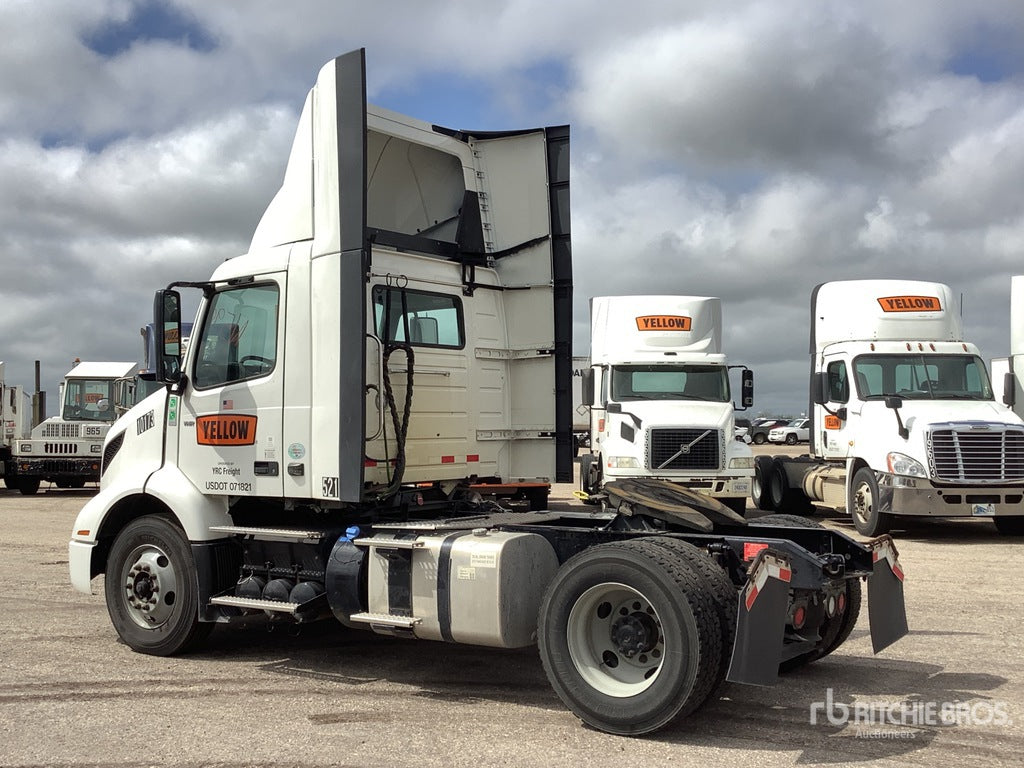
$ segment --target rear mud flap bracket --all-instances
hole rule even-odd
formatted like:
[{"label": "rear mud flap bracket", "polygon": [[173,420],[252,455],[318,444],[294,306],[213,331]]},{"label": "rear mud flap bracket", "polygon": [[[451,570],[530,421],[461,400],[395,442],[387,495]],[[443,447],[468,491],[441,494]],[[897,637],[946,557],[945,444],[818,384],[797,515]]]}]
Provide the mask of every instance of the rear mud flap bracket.
[{"label": "rear mud flap bracket", "polygon": [[886,535],[873,540],[867,545],[872,549],[873,571],[867,580],[868,588],[868,606],[871,638],[874,653],[878,653],[907,634],[908,630],[904,593],[904,573],[898,561],[898,553],[890,536]]},{"label": "rear mud flap bracket", "polygon": [[767,549],[761,551],[750,568],[748,580],[740,594],[735,641],[727,679],[731,682],[764,686],[773,685],[777,682],[788,612],[790,582],[792,578],[792,570],[789,559],[774,550]]}]

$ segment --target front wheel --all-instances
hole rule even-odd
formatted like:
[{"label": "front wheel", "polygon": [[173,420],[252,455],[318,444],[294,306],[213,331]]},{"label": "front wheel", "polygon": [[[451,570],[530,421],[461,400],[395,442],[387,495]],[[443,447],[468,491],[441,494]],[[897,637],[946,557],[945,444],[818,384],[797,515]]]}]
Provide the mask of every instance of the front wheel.
[{"label": "front wheel", "polygon": [[213,628],[213,624],[199,622],[198,587],[196,569],[188,543],[181,529],[163,517],[147,516],[132,521],[117,535],[107,560],[105,593],[108,612],[115,629],[124,642],[136,651],[153,655],[168,656],[190,649],[203,640]]},{"label": "front wheel", "polygon": [[39,478],[21,478],[17,480],[17,485],[19,492],[23,495],[33,495],[38,492],[41,482]]},{"label": "front wheel", "polygon": [[879,490],[876,476],[873,470],[867,467],[862,467],[855,473],[849,493],[848,507],[854,525],[857,531],[864,536],[873,537],[887,533],[891,529],[892,516],[881,512]]},{"label": "front wheel", "polygon": [[671,551],[648,542],[637,541],[594,546],[576,555],[562,566],[545,593],[539,613],[538,646],[547,677],[564,704],[585,723],[606,733],[636,735],[652,732],[693,711],[704,701],[716,683],[721,657],[722,634],[715,604],[708,590],[693,572],[681,565]]},{"label": "front wheel", "polygon": [[993,522],[998,532],[1003,535],[1014,536],[1024,536],[1024,516],[1004,516],[993,518]]}]

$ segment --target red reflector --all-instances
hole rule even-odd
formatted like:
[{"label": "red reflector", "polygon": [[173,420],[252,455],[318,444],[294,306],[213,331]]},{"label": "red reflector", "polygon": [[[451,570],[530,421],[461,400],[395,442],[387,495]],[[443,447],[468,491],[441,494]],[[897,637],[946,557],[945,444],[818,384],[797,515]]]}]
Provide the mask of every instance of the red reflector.
[{"label": "red reflector", "polygon": [[376,467],[377,465],[377,461],[370,459],[365,459],[364,462],[364,467]]},{"label": "red reflector", "polygon": [[467,459],[466,457],[467,462],[479,462],[479,455],[467,455]]},{"label": "red reflector", "polygon": [[441,456],[441,464],[455,463],[455,456]]},{"label": "red reflector", "polygon": [[761,551],[768,548],[768,544],[764,543],[749,542],[745,542],[743,550],[743,560],[753,560],[757,555]]},{"label": "red reflector", "polygon": [[838,600],[838,611],[841,615],[845,610],[846,604],[846,596],[844,593],[839,595]]},{"label": "red reflector", "polygon": [[800,629],[804,624],[806,617],[806,611],[804,607],[800,606],[794,611],[793,618],[793,625],[796,629]]}]

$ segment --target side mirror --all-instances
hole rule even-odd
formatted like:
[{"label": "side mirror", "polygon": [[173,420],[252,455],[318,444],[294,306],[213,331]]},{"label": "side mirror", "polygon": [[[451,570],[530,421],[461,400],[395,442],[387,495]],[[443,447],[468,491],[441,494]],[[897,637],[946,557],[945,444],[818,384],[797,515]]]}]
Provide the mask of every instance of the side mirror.
[{"label": "side mirror", "polygon": [[181,377],[181,308],[180,293],[172,290],[157,290],[154,302],[154,327],[157,335],[156,342],[156,379],[166,383],[177,383]]},{"label": "side mirror", "polygon": [[748,369],[743,369],[741,373],[741,397],[742,407],[745,409],[751,408],[754,403],[754,374],[752,370]]},{"label": "side mirror", "polygon": [[588,368],[583,371],[581,384],[582,390],[582,404],[586,406],[592,406],[594,403],[594,378],[593,369]]},{"label": "side mirror", "polygon": [[1014,372],[1007,372],[1004,374],[1003,387],[1003,391],[1002,402],[1007,406],[1012,408],[1015,404],[1016,381]]},{"label": "side mirror", "polygon": [[827,394],[829,390],[828,372],[817,372],[811,375],[810,386],[810,398],[813,403],[819,405],[824,405],[827,401]]},{"label": "side mirror", "polygon": [[902,407],[903,399],[898,396],[890,395],[885,397],[884,402],[886,407],[894,410],[898,410]]}]

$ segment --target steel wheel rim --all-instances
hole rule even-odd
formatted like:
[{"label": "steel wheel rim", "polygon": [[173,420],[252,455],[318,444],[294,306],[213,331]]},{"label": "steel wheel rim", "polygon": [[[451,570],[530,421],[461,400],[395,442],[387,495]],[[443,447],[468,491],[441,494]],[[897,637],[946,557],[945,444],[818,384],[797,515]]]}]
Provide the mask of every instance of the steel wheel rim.
[{"label": "steel wheel rim", "polygon": [[854,513],[858,520],[864,525],[868,524],[873,504],[872,492],[868,483],[863,482],[857,485],[854,495]]},{"label": "steel wheel rim", "polygon": [[602,583],[587,590],[579,597],[570,612],[567,625],[568,650],[574,666],[585,682],[600,693],[619,698],[637,695],[653,685],[661,670],[666,652],[662,622],[648,599],[636,589],[620,583]]},{"label": "steel wheel rim", "polygon": [[161,548],[151,544],[146,544],[135,547],[125,561],[121,574],[122,593],[126,610],[133,622],[145,629],[155,629],[164,625],[172,616],[177,595],[177,576],[171,560]]}]

